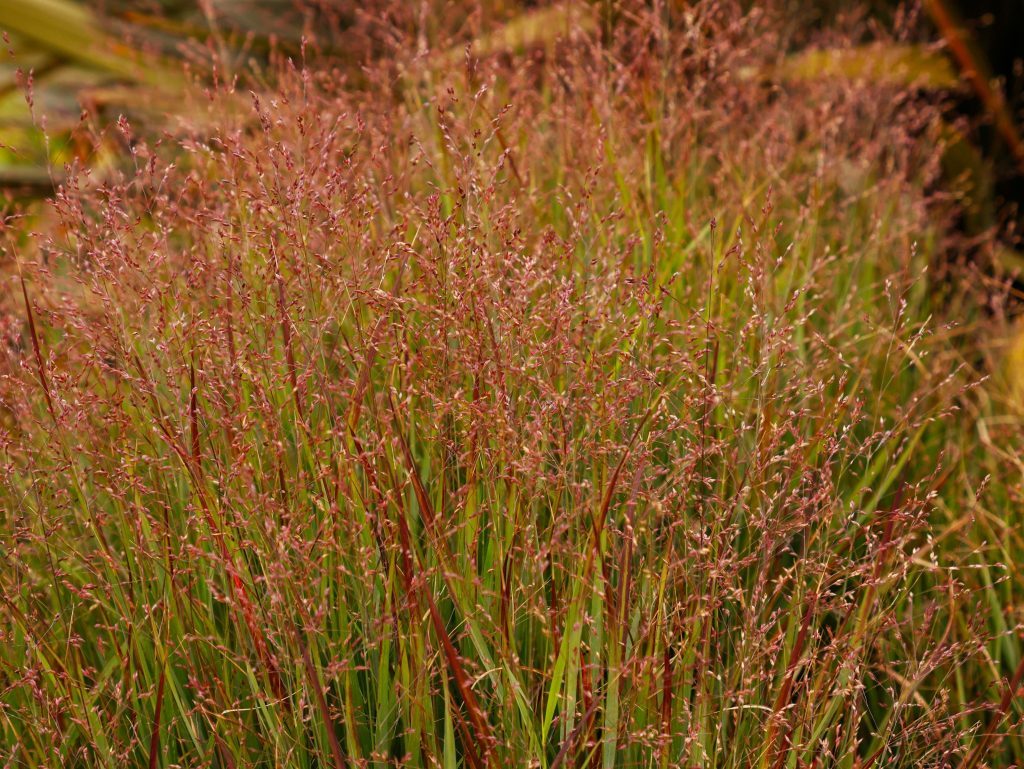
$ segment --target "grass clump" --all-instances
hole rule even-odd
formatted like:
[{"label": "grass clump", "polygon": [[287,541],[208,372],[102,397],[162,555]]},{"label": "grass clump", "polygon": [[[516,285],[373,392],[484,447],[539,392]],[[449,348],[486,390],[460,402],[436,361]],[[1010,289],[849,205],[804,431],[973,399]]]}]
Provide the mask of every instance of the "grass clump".
[{"label": "grass clump", "polygon": [[212,89],[192,107],[208,114],[158,136],[135,136],[125,120],[117,127],[131,151],[128,167],[111,178],[75,173],[51,203],[54,223],[37,233],[11,219],[4,229],[24,293],[22,334],[11,343],[4,379],[1,755],[11,766],[593,766],[840,767],[954,765],[1019,760],[1019,588],[1008,540],[998,554],[973,528],[976,509],[1015,499],[1014,474],[997,460],[979,460],[964,427],[1000,412],[991,395],[977,395],[961,342],[971,303],[927,276],[951,246],[935,216],[937,108],[895,87],[808,82],[779,93],[742,74],[777,57],[783,28],[772,15],[707,4],[677,16],[635,3],[607,28],[585,27],[540,50],[455,59],[401,44],[349,84],[325,62],[281,67],[257,97],[239,86]]}]

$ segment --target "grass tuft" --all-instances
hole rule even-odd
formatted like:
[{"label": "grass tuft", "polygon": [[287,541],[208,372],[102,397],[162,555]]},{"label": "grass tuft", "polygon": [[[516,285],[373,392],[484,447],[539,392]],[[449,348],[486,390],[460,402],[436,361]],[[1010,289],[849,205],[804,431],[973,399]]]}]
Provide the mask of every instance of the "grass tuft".
[{"label": "grass tuft", "polygon": [[303,62],[188,93],[179,118],[158,134],[120,122],[126,162],[108,171],[73,168],[42,216],[5,219],[3,250],[21,266],[24,334],[8,346],[0,375],[0,559],[0,758],[9,766],[655,767],[1011,766],[1024,760],[1021,642],[1020,420],[997,383],[981,383],[988,366],[980,340],[1003,319],[980,309],[1006,290],[953,265],[967,250],[946,226],[951,207],[939,189],[941,106],[896,83],[802,79],[780,89],[745,74],[772,71],[786,45],[786,19],[764,8],[622,2],[606,17],[528,46],[516,21],[461,57],[479,15],[410,19],[397,3],[356,83],[310,44]]}]

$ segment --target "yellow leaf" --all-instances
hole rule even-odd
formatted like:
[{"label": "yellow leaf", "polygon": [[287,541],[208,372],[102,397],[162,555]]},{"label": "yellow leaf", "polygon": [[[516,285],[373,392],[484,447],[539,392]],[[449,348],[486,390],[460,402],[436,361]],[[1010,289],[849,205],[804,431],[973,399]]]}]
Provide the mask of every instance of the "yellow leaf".
[{"label": "yellow leaf", "polygon": [[786,81],[810,81],[825,78],[837,78],[866,81],[870,83],[920,87],[930,89],[951,89],[959,86],[959,79],[950,62],[940,54],[920,45],[896,44],[873,44],[846,49],[824,49],[808,50],[787,57],[767,74],[768,78]]},{"label": "yellow leaf", "polygon": [[[478,37],[470,45],[472,55],[482,57],[504,52],[519,52],[536,48],[550,48],[559,41],[575,33],[588,33],[597,29],[598,18],[595,10],[588,5],[570,1],[526,12],[518,16],[491,33]],[[464,53],[464,47],[449,50],[444,57],[444,61],[457,61]]]},{"label": "yellow leaf", "polygon": [[1012,406],[1016,409],[1024,410],[1024,327],[1019,323],[1009,340],[1009,342],[1003,362],[1001,376]]}]

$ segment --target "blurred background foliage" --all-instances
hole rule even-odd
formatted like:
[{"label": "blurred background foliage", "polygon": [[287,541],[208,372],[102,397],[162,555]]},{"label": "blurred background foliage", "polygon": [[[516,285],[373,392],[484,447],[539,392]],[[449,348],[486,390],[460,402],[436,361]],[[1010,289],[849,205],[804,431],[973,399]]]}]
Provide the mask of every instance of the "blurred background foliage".
[{"label": "blurred background foliage", "polygon": [[[147,113],[158,122],[182,86],[182,63],[209,74],[216,63],[222,77],[250,73],[276,53],[295,56],[314,31],[318,46],[358,75],[358,63],[373,53],[372,26],[402,22],[393,18],[374,18],[374,4],[337,0],[5,0],[0,6],[0,27],[8,42],[0,66],[0,188],[8,200],[49,193],[64,164],[75,159],[103,165],[118,148],[74,140],[75,128],[87,117],[102,125],[123,113]],[[839,1],[780,0],[782,9],[792,20],[791,49],[781,52],[777,68],[757,75],[778,83],[807,78],[895,80],[951,99],[950,125],[944,128],[950,186],[966,202],[962,226],[973,236],[999,226],[1007,244],[1014,242],[1024,190],[1024,144],[1021,140],[1018,115],[1024,96],[1019,32],[1024,26],[1024,4],[1018,0],[924,0],[920,7],[891,0]],[[480,54],[541,44],[575,4],[491,1],[476,16],[494,28],[482,30],[473,45]],[[861,29],[862,46],[828,47],[828,29]],[[605,24],[619,23],[612,0],[591,0]],[[686,0],[662,2],[668,12],[686,12]],[[410,2],[410,14],[422,16],[425,10]],[[31,72],[32,107],[25,102]]]},{"label": "blurred background foliage", "polygon": [[[286,0],[215,0],[196,4],[171,0],[115,0],[100,4],[63,0],[5,0],[0,6],[0,24],[7,46],[0,68],[0,184],[9,202],[51,192],[65,163],[75,160],[101,165],[112,160],[118,152],[116,145],[75,139],[86,120],[100,127],[123,114],[158,122],[175,109],[188,69],[212,72],[209,61],[214,54],[221,69],[241,68],[255,58],[267,58],[271,49],[297,51],[314,11]],[[341,14],[335,14],[336,27],[345,22]]]},{"label": "blurred background foliage", "polygon": [[[480,55],[547,45],[564,25],[629,23],[617,15],[614,0],[550,3],[497,0],[482,3],[475,14],[466,14],[464,3],[409,3],[409,19],[394,18],[394,5],[378,12],[372,2],[353,3],[346,0],[110,0],[95,3],[73,0],[5,0],[0,6],[0,26],[7,44],[0,65],[0,206],[7,208],[50,193],[61,180],[64,165],[75,160],[99,170],[124,155],[123,138],[101,131],[124,113],[132,122],[157,126],[181,108],[180,94],[188,77],[255,77],[273,56],[301,56],[303,41],[311,38],[349,76],[359,79],[359,66],[385,38],[388,25],[446,23]],[[1019,0],[923,0],[920,4],[878,0],[861,2],[779,0],[779,9],[792,20],[790,38],[771,71],[747,73],[774,88],[805,79],[892,81],[949,102],[948,119],[936,132],[944,145],[945,186],[959,205],[955,227],[978,242],[987,266],[1015,276],[1024,266],[1017,248],[1024,190],[1024,145],[1019,127],[1024,88],[1018,31],[1024,27],[1024,4]],[[687,0],[660,0],[666,13],[686,13]],[[464,56],[464,47],[454,45],[448,56]]]},{"label": "blurred background foliage", "polygon": [[[613,0],[478,0],[426,0],[401,4],[375,0],[1,0],[0,27],[5,44],[0,51],[0,215],[45,216],[47,208],[35,205],[62,182],[68,163],[88,165],[95,180],[130,159],[128,134],[110,128],[123,115],[134,129],[157,134],[184,120],[194,128],[204,117],[185,96],[190,82],[241,79],[240,94],[264,89],[275,60],[303,58],[308,43],[336,75],[360,87],[361,63],[414,41],[421,50],[401,52],[406,61],[421,55],[464,58],[468,46],[477,57],[549,49],[568,28],[587,34],[608,34],[614,25],[632,23]],[[1019,31],[1024,28],[1024,0],[771,0],[726,0],[790,20],[774,67],[742,74],[763,81],[766,88],[798,87],[804,80],[867,81],[895,85],[947,105],[941,124],[931,128],[929,139],[942,144],[943,191],[951,202],[943,223],[958,242],[950,254],[968,254],[981,281],[1010,287],[1009,318],[1019,315],[1024,300],[1024,264],[1019,233],[1024,220],[1024,142],[1021,138],[1024,78]],[[1024,324],[1012,320],[986,340],[978,354],[989,359],[1024,409]],[[691,0],[649,0],[665,14],[687,14]],[[938,294],[957,290],[943,283],[944,264],[938,264],[931,281]],[[444,51],[426,51],[428,41],[451,40]],[[0,315],[11,303],[0,295]],[[14,268],[0,263],[0,275]]]}]

